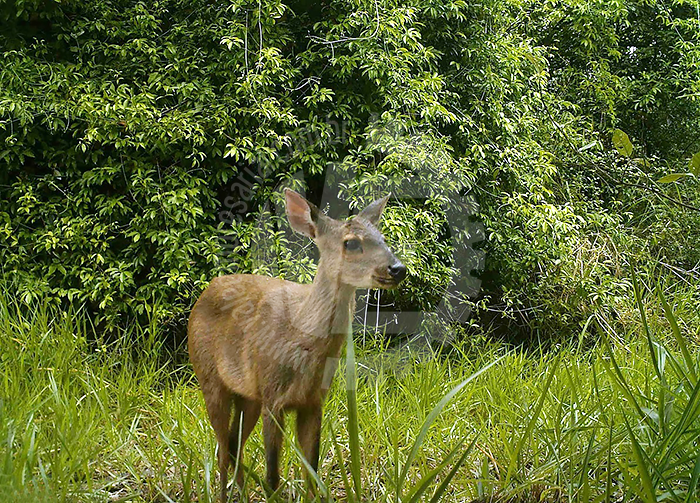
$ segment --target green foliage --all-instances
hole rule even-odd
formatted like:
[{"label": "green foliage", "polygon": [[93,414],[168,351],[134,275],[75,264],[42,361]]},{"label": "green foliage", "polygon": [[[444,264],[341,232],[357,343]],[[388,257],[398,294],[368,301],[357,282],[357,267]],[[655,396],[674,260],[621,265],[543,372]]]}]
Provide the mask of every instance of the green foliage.
[{"label": "green foliage", "polygon": [[689,162],[689,170],[694,176],[699,177],[700,177],[700,152],[698,152],[694,154]]},{"label": "green foliage", "polygon": [[[437,137],[434,125],[454,120],[441,104],[445,83],[434,71],[437,53],[420,42],[419,11],[406,5],[383,6],[378,24],[372,3],[337,2],[320,19],[300,5],[232,1],[226,4],[163,2],[148,5],[130,1],[68,2],[44,10],[24,3],[5,4],[0,13],[7,27],[0,36],[3,64],[0,74],[0,156],[7,167],[0,176],[2,237],[0,252],[5,274],[16,277],[24,301],[43,294],[60,301],[87,305],[108,328],[145,313],[146,306],[162,298],[160,318],[180,316],[213,275],[237,270],[263,272],[270,264],[256,259],[253,245],[262,236],[279,235],[279,219],[270,218],[261,225],[249,225],[265,215],[265,204],[279,185],[293,185],[295,173],[302,172],[306,180],[324,174],[328,163],[348,154],[364,164],[373,152],[362,152],[376,115],[404,127],[422,126],[426,138]],[[221,218],[224,202],[246,169],[263,174],[254,180],[250,198],[234,194],[234,204],[246,204],[243,221]],[[269,253],[277,255],[277,273],[306,278],[310,273],[285,254],[285,241],[278,238]],[[360,200],[385,190],[383,176],[370,166],[361,188],[348,193]],[[434,252],[426,248],[414,255],[415,269],[430,271],[445,283],[444,261],[433,261]],[[348,35],[360,37],[354,44],[308,43],[309,31],[331,40]],[[340,123],[348,132],[348,140],[335,143],[329,121]],[[463,179],[449,182],[452,191],[468,186],[468,170],[462,165]],[[395,174],[398,166],[388,152],[385,166]],[[435,242],[439,226],[424,238]],[[431,190],[444,193],[448,187],[434,186]],[[319,138],[299,145],[298,138]],[[279,155],[291,146],[293,156]],[[421,288],[408,293],[419,299]]]},{"label": "green foliage", "polygon": [[623,131],[619,129],[615,129],[613,133],[612,140],[613,144],[617,150],[620,154],[626,157],[630,157],[633,151],[633,146],[630,140],[628,135]]},{"label": "green foliage", "polygon": [[[618,300],[616,317],[593,316],[586,328],[599,331],[600,343],[590,345],[584,328],[578,342],[563,344],[555,354],[462,338],[447,352],[399,352],[396,359],[383,359],[386,341],[372,341],[349,352],[344,372],[338,372],[325,408],[318,482],[330,501],[352,501],[356,487],[362,501],[411,502],[427,497],[432,501],[514,500],[538,503],[546,493],[568,501],[632,501],[636,498],[690,502],[698,500],[698,417],[700,413],[700,363],[696,340],[700,323],[697,284],[680,290],[662,282],[649,289],[637,279],[632,296]],[[163,328],[155,322],[142,330],[125,333],[116,343],[97,341],[84,313],[63,312],[40,300],[30,309],[5,289],[0,294],[0,495],[3,501],[104,502],[116,500],[213,502],[218,494],[215,442],[202,397],[190,371],[156,345],[142,351],[160,339]],[[253,501],[303,501],[306,493],[291,423],[282,465],[282,489],[276,496],[266,497],[258,478],[265,471],[262,432],[258,426],[246,445],[247,491]]]},{"label": "green foliage", "polygon": [[[456,225],[446,217],[455,201],[478,202],[486,233],[483,292],[509,316],[524,312],[529,326],[569,332],[604,301],[630,293],[618,273],[619,253],[630,250],[643,260],[669,245],[665,258],[675,266],[690,267],[697,254],[689,244],[675,246],[697,230],[695,213],[675,208],[658,193],[697,207],[698,188],[696,176],[646,192],[644,188],[670,173],[697,172],[698,58],[696,2],[506,2],[337,0],[318,8],[308,2],[228,0],[224,3],[116,0],[47,2],[16,1],[0,5],[0,163],[0,263],[26,303],[41,295],[59,304],[86,305],[101,328],[114,328],[145,317],[150,306],[157,306],[156,319],[179,321],[212,276],[236,271],[269,274],[307,281],[314,272],[312,256],[294,253],[279,206],[279,187],[307,188],[313,200],[326,184],[357,208],[390,189],[399,197],[387,210],[386,235],[409,265],[410,277],[395,299],[401,307],[428,308],[438,303],[455,274],[473,273],[452,261],[452,246],[475,242],[467,217]],[[615,157],[612,146],[626,154]]]}]

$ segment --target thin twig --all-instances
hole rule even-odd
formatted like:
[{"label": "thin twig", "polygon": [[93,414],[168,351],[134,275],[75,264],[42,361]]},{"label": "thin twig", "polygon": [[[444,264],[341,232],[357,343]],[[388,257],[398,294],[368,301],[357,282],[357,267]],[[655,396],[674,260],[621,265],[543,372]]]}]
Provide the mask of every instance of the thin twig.
[{"label": "thin twig", "polygon": [[371,35],[362,37],[342,37],[338,39],[334,40],[330,40],[317,36],[313,35],[309,35],[308,38],[313,41],[326,45],[330,45],[333,52],[334,50],[334,44],[345,43],[345,42],[366,40],[374,38],[377,34],[379,30],[380,26],[380,21],[378,0],[375,0],[376,20],[376,24],[374,32]]}]

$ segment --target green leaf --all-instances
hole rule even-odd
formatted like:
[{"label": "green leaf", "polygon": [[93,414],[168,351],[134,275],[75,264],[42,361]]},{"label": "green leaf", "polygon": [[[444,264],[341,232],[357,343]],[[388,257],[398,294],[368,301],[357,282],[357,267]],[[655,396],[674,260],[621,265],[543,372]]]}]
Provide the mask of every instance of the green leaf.
[{"label": "green leaf", "polygon": [[[461,443],[452,449],[452,451],[439,463],[437,467],[425,474],[421,479],[403,499],[403,503],[418,503],[424,493],[432,482],[444,469],[459,451],[463,444]],[[462,459],[466,457],[463,453]]]},{"label": "green leaf", "polygon": [[356,362],[355,358],[352,325],[352,319],[349,319],[348,326],[346,356],[346,386],[348,406],[348,421],[349,439],[351,471],[354,484],[355,498],[358,501],[362,501],[361,468],[361,454],[359,434],[359,423],[357,403],[357,391]]},{"label": "green leaf", "polygon": [[477,437],[475,437],[472,442],[467,448],[438,487],[436,489],[429,503],[437,503],[442,497],[446,492],[446,490],[454,476],[462,465],[468,455],[476,444]]},{"label": "green leaf", "polygon": [[502,360],[507,355],[503,355],[480,369],[480,370],[474,373],[464,380],[443,397],[438,404],[434,407],[425,420],[418,435],[415,440],[409,453],[406,460],[399,478],[397,491],[400,495],[408,473],[409,468],[416,457],[419,450],[427,434],[430,427],[449,401],[470,382]]},{"label": "green leaf", "polygon": [[650,353],[652,363],[660,382],[665,383],[665,379],[659,361],[655,347],[655,341],[652,337],[651,331],[646,317],[646,313],[642,299],[642,295],[639,283],[638,282],[635,267],[634,265],[630,269],[635,299],[640,313],[641,321],[645,332]]},{"label": "green leaf", "polygon": [[695,371],[695,365],[685,340],[681,333],[676,317],[666,299],[661,288],[657,286],[657,295],[662,305],[666,317],[671,327],[673,335],[682,354],[687,367],[687,371],[692,380],[690,381],[694,387],[698,381],[698,377]]},{"label": "green leaf", "polygon": [[[319,476],[317,472],[310,464],[298,446],[293,440],[289,434],[282,428],[284,436],[289,442],[289,444],[294,451],[298,458],[304,466],[310,476],[315,483],[321,493],[328,499],[330,495],[329,491],[327,487]],[[236,465],[236,470],[239,468]]]},{"label": "green leaf", "polygon": [[640,478],[642,483],[643,493],[641,496],[649,503],[656,503],[657,501],[654,485],[650,474],[647,467],[647,461],[645,460],[644,453],[629,424],[625,415],[624,420],[626,428],[628,431],[632,448],[632,453],[635,459]]},{"label": "green leaf", "polygon": [[331,431],[331,437],[333,441],[333,445],[339,462],[339,466],[343,467],[343,469],[339,470],[341,474],[344,486],[348,499],[348,503],[354,503],[355,501],[354,494],[347,475],[347,470],[344,469],[345,463],[342,452],[342,449],[339,444],[332,422],[329,422],[329,427]]},{"label": "green leaf", "polygon": [[579,152],[582,152],[592,148],[596,146],[598,142],[594,141],[578,149]]},{"label": "green leaf", "polygon": [[686,176],[691,175],[691,173],[671,173],[657,180],[658,183],[671,183],[676,181]]},{"label": "green leaf", "polygon": [[522,452],[525,442],[529,439],[542,410],[551,384],[553,380],[561,358],[561,353],[556,356],[551,366],[549,373],[531,417],[516,447],[511,456],[505,479],[504,485],[508,486],[512,475],[514,474],[521,451]]},{"label": "green leaf", "polygon": [[695,176],[700,176],[700,152],[698,152],[694,154],[690,160],[689,165],[689,171]]},{"label": "green leaf", "polygon": [[699,452],[695,462],[694,467],[691,478],[688,488],[688,495],[686,501],[687,503],[691,502],[696,490],[698,482],[700,479],[700,454]]},{"label": "green leaf", "polygon": [[626,157],[630,157],[633,150],[633,146],[627,134],[623,131],[619,129],[615,129],[612,136],[612,142],[614,146],[620,154]]}]

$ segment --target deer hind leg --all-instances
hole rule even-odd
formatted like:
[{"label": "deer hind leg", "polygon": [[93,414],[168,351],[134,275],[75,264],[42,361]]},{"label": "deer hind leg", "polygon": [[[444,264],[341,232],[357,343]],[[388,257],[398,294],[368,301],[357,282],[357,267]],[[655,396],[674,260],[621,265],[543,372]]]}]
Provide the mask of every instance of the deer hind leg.
[{"label": "deer hind leg", "polygon": [[282,410],[265,408],[263,412],[263,431],[266,454],[267,476],[267,484],[273,492],[276,491],[279,485],[279,456],[282,444],[284,424],[284,418]]},{"label": "deer hind leg", "polygon": [[232,395],[221,382],[204,387],[203,385],[203,390],[208,414],[216,435],[218,446],[218,461],[220,477],[220,499],[222,503],[227,502],[227,493],[228,471],[230,459],[229,448],[229,425],[231,409]]},{"label": "deer hind leg", "polygon": [[235,412],[233,421],[230,428],[229,439],[228,443],[230,456],[236,471],[236,480],[238,485],[242,490],[244,481],[243,464],[243,449],[247,439],[257,423],[261,410],[261,403],[236,396],[234,399]]},{"label": "deer hind leg", "polygon": [[[320,405],[297,409],[297,438],[304,456],[311,467],[317,472],[319,456],[322,409]],[[306,477],[307,487],[307,497],[313,500],[313,490],[314,486],[309,473]]]}]

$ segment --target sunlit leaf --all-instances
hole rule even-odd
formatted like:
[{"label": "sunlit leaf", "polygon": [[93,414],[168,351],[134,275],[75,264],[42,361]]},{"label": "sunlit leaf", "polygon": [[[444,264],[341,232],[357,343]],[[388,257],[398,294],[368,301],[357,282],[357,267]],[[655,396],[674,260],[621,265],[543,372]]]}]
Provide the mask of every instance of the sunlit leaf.
[{"label": "sunlit leaf", "polygon": [[615,129],[612,138],[612,142],[614,146],[620,154],[626,157],[630,157],[633,150],[633,146],[630,140],[628,135],[623,131],[619,129]]},{"label": "sunlit leaf", "polygon": [[700,176],[700,152],[696,152],[692,157],[689,163],[689,172],[696,176]]},{"label": "sunlit leaf", "polygon": [[657,180],[658,183],[671,183],[676,181],[684,177],[689,175],[689,173],[674,173],[666,175],[665,176]]}]

